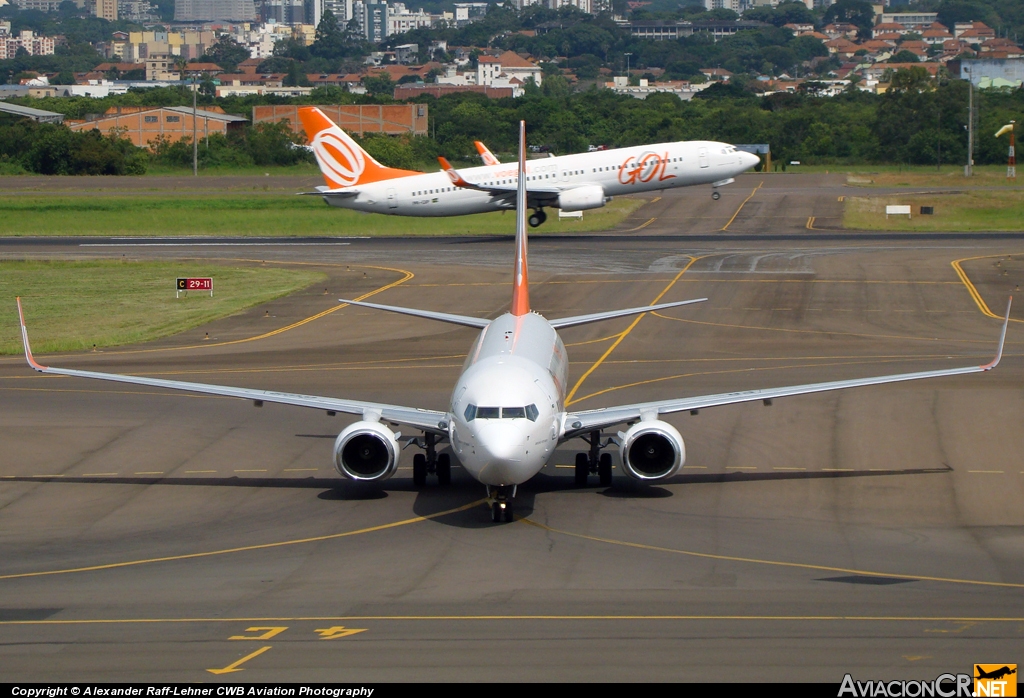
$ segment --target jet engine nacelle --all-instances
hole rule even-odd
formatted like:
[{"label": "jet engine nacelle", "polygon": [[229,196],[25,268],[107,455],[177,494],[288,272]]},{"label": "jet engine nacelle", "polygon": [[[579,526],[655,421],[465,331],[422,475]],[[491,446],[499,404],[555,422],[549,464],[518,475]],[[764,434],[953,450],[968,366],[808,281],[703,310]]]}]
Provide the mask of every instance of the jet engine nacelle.
[{"label": "jet engine nacelle", "polygon": [[588,185],[561,192],[558,197],[558,208],[567,212],[579,211],[603,207],[606,200],[603,188],[599,185]]},{"label": "jet engine nacelle", "polygon": [[671,424],[658,420],[640,422],[633,425],[625,434],[620,433],[620,454],[625,472],[633,478],[646,481],[661,480],[677,473],[685,461],[685,446],[681,435]]},{"label": "jet engine nacelle", "polygon": [[334,447],[334,459],[336,467],[340,474],[351,479],[361,481],[377,481],[386,479],[395,474],[398,466],[400,448],[394,432],[378,422],[360,421],[347,426],[337,437]]}]

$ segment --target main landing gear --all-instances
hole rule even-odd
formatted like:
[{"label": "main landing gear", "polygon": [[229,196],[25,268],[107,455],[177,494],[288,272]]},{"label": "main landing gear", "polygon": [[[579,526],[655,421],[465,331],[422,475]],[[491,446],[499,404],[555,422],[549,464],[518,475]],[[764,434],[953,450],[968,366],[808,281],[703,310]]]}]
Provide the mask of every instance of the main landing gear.
[{"label": "main landing gear", "polygon": [[516,490],[516,486],[487,486],[488,498],[490,501],[492,522],[498,523],[502,521],[510,523],[514,520],[513,514],[512,499],[515,495]]},{"label": "main landing gear", "polygon": [[448,453],[436,454],[436,447],[437,435],[428,432],[424,437],[425,454],[416,453],[413,458],[413,476],[414,484],[417,488],[425,487],[428,474],[436,474],[439,485],[449,485],[451,481],[451,459]]},{"label": "main landing gear", "polygon": [[590,445],[589,452],[576,454],[575,465],[575,484],[579,487],[586,487],[589,475],[593,473],[597,473],[600,486],[607,487],[612,484],[612,457],[610,453],[601,453],[601,450],[612,443],[611,438],[602,443],[600,431],[592,431],[588,437],[580,437]]},{"label": "main landing gear", "polygon": [[529,216],[528,221],[530,227],[536,228],[543,224],[548,217],[542,208],[537,208],[534,213]]}]

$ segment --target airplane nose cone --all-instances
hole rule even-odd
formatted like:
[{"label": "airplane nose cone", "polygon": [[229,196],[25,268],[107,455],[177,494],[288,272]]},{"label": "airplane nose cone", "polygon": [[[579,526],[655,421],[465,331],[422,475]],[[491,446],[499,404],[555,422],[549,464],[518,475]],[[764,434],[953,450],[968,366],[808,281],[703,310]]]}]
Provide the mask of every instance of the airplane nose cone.
[{"label": "airplane nose cone", "polygon": [[743,152],[741,154],[742,158],[741,159],[745,169],[749,169],[753,167],[760,162],[760,158],[756,155],[751,153]]}]

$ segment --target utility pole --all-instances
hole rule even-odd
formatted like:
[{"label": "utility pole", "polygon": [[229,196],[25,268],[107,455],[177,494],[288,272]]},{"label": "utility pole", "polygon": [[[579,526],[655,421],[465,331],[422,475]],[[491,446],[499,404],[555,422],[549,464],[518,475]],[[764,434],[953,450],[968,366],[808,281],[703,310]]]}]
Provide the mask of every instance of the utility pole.
[{"label": "utility pole", "polygon": [[198,157],[197,124],[197,103],[196,76],[193,76],[193,139],[193,175],[198,176]]},{"label": "utility pole", "polygon": [[628,86],[630,76],[629,69],[630,58],[632,54],[628,52],[624,54],[626,61],[626,70],[627,84]]},{"label": "utility pole", "polygon": [[968,155],[967,164],[965,167],[965,176],[970,178],[973,174],[974,119],[973,90],[973,82],[970,67],[964,67],[968,75],[969,99],[968,148]]}]

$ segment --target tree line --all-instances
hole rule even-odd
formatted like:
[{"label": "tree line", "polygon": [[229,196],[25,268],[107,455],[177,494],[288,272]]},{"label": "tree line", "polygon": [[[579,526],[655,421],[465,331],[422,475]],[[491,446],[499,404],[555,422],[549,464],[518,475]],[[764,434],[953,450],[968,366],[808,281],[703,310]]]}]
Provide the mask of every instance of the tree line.
[{"label": "tree line", "polygon": [[[598,89],[574,93],[560,76],[549,76],[540,88],[529,84],[523,98],[489,99],[473,92],[416,99],[429,105],[430,124],[427,135],[398,137],[366,136],[363,141],[368,151],[387,165],[410,168],[434,167],[438,155],[461,161],[476,161],[474,140],[482,140],[496,153],[514,153],[518,120],[526,120],[529,144],[548,147],[557,154],[586,151],[589,145],[619,147],[667,141],[708,139],[736,143],[768,143],[777,162],[796,160],[811,164],[958,164],[967,161],[968,83],[955,79],[931,80],[922,68],[895,72],[888,92],[879,95],[850,88],[834,98],[818,96],[814,82],[804,83],[803,90],[760,97],[728,83],[715,83],[688,102],[665,92],[641,100]],[[252,164],[290,164],[309,157],[306,151],[291,146],[304,140],[284,127],[259,124],[237,136],[212,138],[200,157],[209,165]],[[1006,162],[1007,143],[993,135],[1001,126],[1024,113],[1024,90],[989,89],[976,91],[975,102],[978,113],[975,159],[978,164]],[[116,106],[187,105],[191,94],[178,88],[143,90],[106,98],[55,98],[11,100],[79,118]],[[17,162],[24,171],[52,173],[93,172],[97,166],[57,169],[35,154],[42,148],[23,135],[32,129],[53,134],[64,127],[0,123],[0,166]],[[201,94],[200,106],[219,105],[229,113],[249,117],[255,104],[319,104],[393,102],[388,96],[353,95],[338,88],[316,88],[309,98],[250,97],[221,99]],[[168,144],[151,148],[145,160],[190,167],[191,146]],[[62,153],[74,150],[74,139],[65,137]],[[88,141],[94,152],[101,145]]]}]

